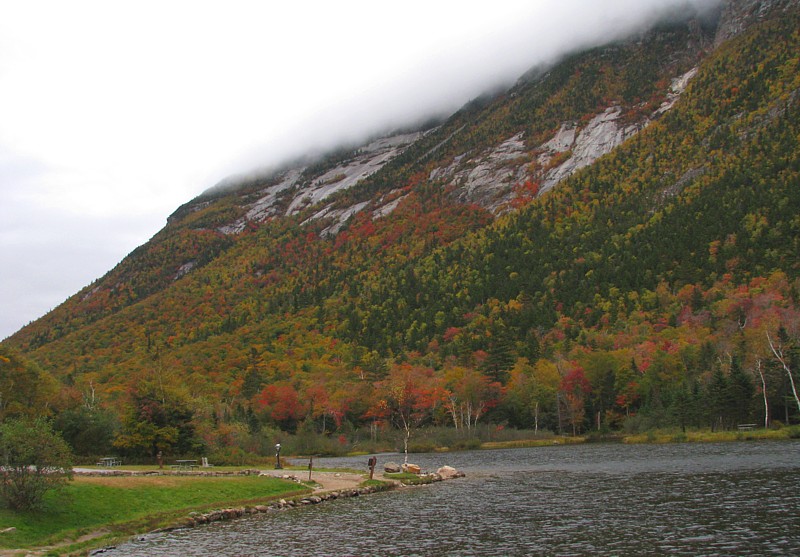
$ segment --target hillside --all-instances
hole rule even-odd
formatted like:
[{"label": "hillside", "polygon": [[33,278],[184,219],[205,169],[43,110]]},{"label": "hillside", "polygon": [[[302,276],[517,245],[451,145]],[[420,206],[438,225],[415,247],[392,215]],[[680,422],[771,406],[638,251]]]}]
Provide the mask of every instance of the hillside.
[{"label": "hillside", "polygon": [[475,100],[441,123],[390,134],[313,159],[297,161],[266,174],[230,180],[179,208],[161,231],[102,278],[5,341],[64,385],[49,406],[66,424],[103,412],[118,450],[145,455],[160,447],[182,453],[198,448],[267,452],[277,429],[358,437],[358,428],[388,423],[447,424],[471,430],[480,421],[555,431],[705,425],[724,428],[751,421],[795,421],[800,410],[793,384],[800,335],[799,288],[800,218],[800,11],[795,0],[729,2],[717,19],[677,18],[629,40],[574,54],[551,67],[533,69],[508,90]]}]

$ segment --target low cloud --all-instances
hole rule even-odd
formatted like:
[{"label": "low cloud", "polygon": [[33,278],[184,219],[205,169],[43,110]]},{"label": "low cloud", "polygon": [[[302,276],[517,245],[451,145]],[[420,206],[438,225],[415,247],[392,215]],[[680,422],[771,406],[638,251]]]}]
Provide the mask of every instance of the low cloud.
[{"label": "low cloud", "polygon": [[0,232],[0,264],[5,269],[0,290],[0,339],[43,313],[114,266],[129,251],[152,236],[178,206],[229,175],[271,165],[313,150],[323,150],[431,115],[449,113],[493,86],[512,84],[527,68],[554,60],[575,49],[599,44],[645,29],[666,14],[713,10],[719,0],[558,0],[482,2],[410,0],[403,3],[345,0],[338,2],[252,2],[237,0],[217,4],[144,0],[124,6],[112,2],[77,0],[7,3],[0,7]]},{"label": "low cloud", "polygon": [[[396,59],[395,50],[418,42],[413,58],[405,59],[388,75],[377,72],[383,79],[371,79],[369,88],[353,87],[344,97],[317,105],[284,128],[243,150],[231,169],[274,162],[312,150],[323,150],[344,142],[355,142],[376,133],[430,117],[449,114],[488,90],[511,85],[530,68],[551,63],[573,51],[603,44],[644,31],[666,17],[683,17],[713,13],[722,0],[605,0],[601,2],[562,0],[553,2],[525,2],[527,9],[520,9],[519,3],[509,2],[505,11],[486,21],[480,17],[486,7],[468,3],[460,4],[463,20],[448,21],[446,16],[416,30],[413,24],[386,29],[374,43],[365,42],[364,49],[375,50],[369,57],[342,59],[338,65],[337,80],[358,82],[363,75],[382,65],[381,52],[386,52],[387,64]],[[449,23],[455,29],[445,29]]]}]

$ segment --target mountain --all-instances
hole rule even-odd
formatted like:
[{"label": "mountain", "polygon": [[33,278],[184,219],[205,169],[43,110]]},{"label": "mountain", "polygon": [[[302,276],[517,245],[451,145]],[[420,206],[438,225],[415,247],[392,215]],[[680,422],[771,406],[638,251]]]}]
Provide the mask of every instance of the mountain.
[{"label": "mountain", "polygon": [[[349,433],[396,417],[473,429],[481,418],[521,427],[569,431],[701,424],[724,427],[767,418],[795,420],[800,409],[792,395],[799,342],[800,164],[800,2],[793,0],[733,0],[712,16],[679,15],[636,37],[571,55],[549,67],[532,69],[511,88],[475,100],[442,122],[392,133],[252,176],[231,178],[174,211],[164,229],[103,277],[4,342],[63,383],[50,409],[60,416],[101,408],[121,421],[115,437],[116,449],[144,455],[158,446],[185,453],[200,445],[216,450],[265,451],[264,430]],[[407,416],[391,394],[398,384],[416,396]],[[158,424],[160,434],[142,434],[142,423]]]}]

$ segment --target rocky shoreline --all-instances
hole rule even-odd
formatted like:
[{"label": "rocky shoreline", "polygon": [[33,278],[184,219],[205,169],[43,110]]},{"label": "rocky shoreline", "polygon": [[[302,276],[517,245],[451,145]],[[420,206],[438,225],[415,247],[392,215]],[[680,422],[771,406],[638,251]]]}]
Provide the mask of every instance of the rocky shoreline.
[{"label": "rocky shoreline", "polygon": [[[216,522],[241,518],[253,515],[282,511],[304,506],[315,505],[334,500],[362,496],[406,487],[423,485],[456,478],[465,477],[464,473],[448,466],[438,468],[437,473],[417,473],[418,479],[408,483],[388,477],[383,477],[378,480],[380,484],[324,491],[320,491],[287,499],[282,498],[268,504],[223,508],[203,513],[192,512],[186,517],[177,521],[172,525],[152,531],[150,534],[162,533],[201,526]],[[221,476],[248,475],[271,476],[304,484],[297,476],[288,474],[276,474],[255,469],[230,472],[200,471],[147,471],[143,472],[119,470],[109,471],[88,470],[74,471],[77,475],[92,476],[178,475],[187,476]],[[90,552],[89,555],[101,555],[117,546],[110,546]],[[403,471],[408,471],[408,465],[403,465]],[[420,469],[411,465],[412,469]]]},{"label": "rocky shoreline", "polygon": [[235,519],[250,515],[286,510],[296,507],[319,504],[324,502],[343,498],[356,497],[397,488],[398,484],[388,483],[384,486],[366,486],[357,488],[320,493],[315,495],[307,495],[289,499],[282,499],[266,505],[258,505],[215,510],[207,513],[190,513],[188,517],[181,522],[173,526],[157,530],[156,533],[171,531],[178,529],[195,527],[219,521]]},{"label": "rocky shoreline", "polygon": [[[379,479],[383,484],[356,487],[349,489],[323,491],[313,495],[306,495],[288,499],[282,499],[266,505],[257,505],[215,510],[207,513],[190,513],[188,517],[176,525],[156,530],[157,533],[198,526],[224,520],[229,520],[251,515],[285,510],[301,506],[314,505],[333,500],[360,496],[397,489],[411,485],[417,486],[466,476],[450,466],[441,467],[436,473],[418,473],[419,480],[409,484],[389,478]],[[274,476],[302,484],[301,480],[293,475]],[[251,470],[238,472],[244,475],[255,473],[264,476],[271,476],[272,474]]]}]

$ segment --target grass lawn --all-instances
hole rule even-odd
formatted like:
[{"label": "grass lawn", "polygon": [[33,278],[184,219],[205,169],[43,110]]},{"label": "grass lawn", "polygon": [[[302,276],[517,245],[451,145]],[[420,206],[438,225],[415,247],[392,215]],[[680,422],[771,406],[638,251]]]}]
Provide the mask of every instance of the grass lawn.
[{"label": "grass lawn", "polygon": [[50,493],[43,510],[33,513],[21,513],[0,507],[0,529],[15,527],[17,531],[0,534],[0,548],[23,548],[45,546],[79,538],[87,534],[102,532],[101,539],[114,539],[152,530],[167,525],[191,511],[260,503],[272,499],[310,492],[293,482],[275,478],[252,476],[218,477],[166,476],[130,476],[94,477],[78,477],[59,493]]}]

